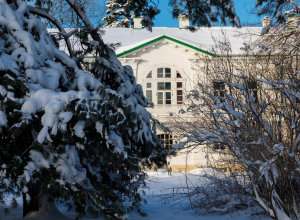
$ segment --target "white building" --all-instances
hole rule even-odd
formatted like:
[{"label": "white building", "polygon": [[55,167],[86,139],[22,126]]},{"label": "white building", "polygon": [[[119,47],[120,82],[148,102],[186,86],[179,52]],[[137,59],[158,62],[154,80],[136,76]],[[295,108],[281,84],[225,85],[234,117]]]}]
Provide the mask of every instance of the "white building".
[{"label": "white building", "polygon": [[[105,34],[103,37],[104,43],[121,43],[121,46],[116,51],[117,56],[123,65],[129,65],[132,67],[137,83],[142,85],[144,93],[148,100],[154,103],[154,107],[148,109],[152,116],[168,126],[171,121],[170,117],[170,113],[177,114],[179,110],[185,108],[184,101],[184,93],[191,90],[198,77],[196,69],[204,65],[202,59],[206,56],[216,56],[209,52],[214,43],[213,38],[219,38],[224,31],[231,43],[233,53],[237,55],[242,53],[240,49],[247,40],[242,33],[254,32],[261,33],[261,28],[243,28],[225,27],[199,28],[195,33],[183,28],[189,23],[185,18],[182,22],[179,18],[181,28],[153,28],[152,33],[145,29],[141,29],[139,23],[141,19],[135,21],[137,28],[104,28]],[[205,158],[206,152],[202,152],[201,147],[195,153],[189,154],[187,160],[185,154],[176,157],[168,159],[173,168],[181,170],[186,168],[189,170],[201,166],[206,166],[207,159]],[[169,148],[172,144],[173,138],[172,134],[162,132],[158,130],[157,134],[160,140],[165,140],[165,146]]]}]

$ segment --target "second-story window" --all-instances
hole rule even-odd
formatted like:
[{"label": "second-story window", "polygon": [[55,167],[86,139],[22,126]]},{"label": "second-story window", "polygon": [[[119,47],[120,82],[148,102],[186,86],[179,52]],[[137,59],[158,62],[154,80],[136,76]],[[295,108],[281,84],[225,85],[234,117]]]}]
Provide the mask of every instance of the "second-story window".
[{"label": "second-story window", "polygon": [[182,86],[182,82],[177,82],[177,104],[183,104],[183,95]]},{"label": "second-story window", "polygon": [[167,65],[160,67],[154,67],[150,69],[146,72],[146,76],[143,84],[144,91],[149,102],[153,101],[155,105],[169,105],[167,106],[161,106],[158,108],[165,108],[163,107],[170,108],[173,104],[175,108],[177,104],[178,105],[183,105],[183,90],[185,87],[185,80],[181,72],[177,70],[176,66]]},{"label": "second-story window", "polygon": [[[170,104],[172,103],[171,98],[172,100],[172,95],[170,91],[161,91],[157,93],[157,104]],[[157,85],[157,90],[171,90],[171,82],[158,82]]]},{"label": "second-story window", "polygon": [[171,68],[157,68],[157,78],[171,78]]},{"label": "second-story window", "polygon": [[152,102],[152,90],[146,90],[146,97],[149,102]]},{"label": "second-story window", "polygon": [[157,89],[160,90],[171,90],[171,82],[158,82],[157,85]]},{"label": "second-story window", "polygon": [[150,71],[147,76],[146,78],[152,78],[152,71]]}]

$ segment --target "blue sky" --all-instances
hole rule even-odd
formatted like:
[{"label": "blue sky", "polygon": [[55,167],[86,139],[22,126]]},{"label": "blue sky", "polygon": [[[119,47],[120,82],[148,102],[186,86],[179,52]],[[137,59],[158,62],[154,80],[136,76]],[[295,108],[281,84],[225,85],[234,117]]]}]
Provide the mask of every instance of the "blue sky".
[{"label": "blue sky", "polygon": [[[156,17],[154,23],[155,23],[155,27],[177,27],[179,26],[178,21],[172,18],[171,14],[168,9],[169,8],[168,4],[169,0],[160,0],[159,5],[159,9],[161,10],[160,14]],[[243,23],[248,21],[249,22],[259,21],[260,19],[258,18],[254,15],[249,14],[250,10],[252,9],[255,4],[255,0],[233,0],[235,3],[235,7],[237,15],[240,17],[241,23]]]}]

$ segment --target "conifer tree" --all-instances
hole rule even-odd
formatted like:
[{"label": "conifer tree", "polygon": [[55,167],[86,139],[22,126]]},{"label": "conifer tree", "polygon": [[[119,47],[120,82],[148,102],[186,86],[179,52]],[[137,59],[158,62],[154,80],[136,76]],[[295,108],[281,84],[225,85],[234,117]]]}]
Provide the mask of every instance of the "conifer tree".
[{"label": "conifer tree", "polygon": [[[220,22],[226,25],[228,20],[230,21],[231,25],[237,26],[241,26],[239,18],[235,13],[234,2],[230,0],[169,0],[169,4],[171,8],[173,18],[177,19],[178,16],[184,14],[190,17],[190,29],[194,30],[196,26],[203,26],[208,27],[212,26],[212,22]],[[130,27],[133,23],[132,16],[143,16],[142,23],[144,27],[151,29],[153,24],[153,20],[155,16],[159,13],[158,5],[159,1],[155,2],[146,0],[134,0],[130,1],[124,0],[111,0],[107,2],[108,11],[107,9],[107,16],[103,19],[107,22],[105,26],[108,27]]]},{"label": "conifer tree", "polygon": [[[145,108],[149,103],[143,94],[141,86],[136,84],[131,67],[121,65],[112,49],[104,44],[98,30],[88,21],[83,8],[74,0],[66,0],[86,25],[77,33],[81,38],[84,51],[70,51],[70,56],[57,48],[56,39],[48,33],[45,25],[31,13],[47,16],[51,20],[57,22],[45,13],[31,7],[20,0],[15,1],[16,11],[9,6],[5,0],[0,0],[0,150],[0,198],[6,193],[18,195],[23,194],[25,199],[24,208],[24,217],[28,212],[38,210],[41,205],[41,195],[47,196],[48,200],[62,202],[77,212],[79,217],[89,213],[96,217],[101,215],[108,219],[121,219],[128,211],[137,210],[142,216],[146,215],[141,208],[142,199],[138,191],[139,186],[144,183],[145,175],[141,168],[142,164],[149,167],[155,163],[159,168],[166,163],[166,152],[152,132],[150,123],[151,115]],[[95,59],[89,73],[82,70],[84,64],[82,57],[86,54],[94,55]],[[62,31],[66,41],[75,32],[67,33]]]}]

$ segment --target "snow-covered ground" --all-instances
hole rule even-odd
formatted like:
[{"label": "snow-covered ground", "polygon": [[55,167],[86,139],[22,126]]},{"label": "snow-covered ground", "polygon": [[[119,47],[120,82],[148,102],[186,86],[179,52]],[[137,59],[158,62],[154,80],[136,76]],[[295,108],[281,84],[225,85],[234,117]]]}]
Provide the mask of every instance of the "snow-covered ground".
[{"label": "snow-covered ground", "polygon": [[[207,169],[196,169],[185,175],[182,173],[174,173],[170,176],[168,175],[166,170],[158,170],[158,172],[148,172],[148,181],[147,179],[148,188],[144,189],[146,195],[142,196],[147,200],[148,204],[144,205],[143,209],[149,216],[143,219],[148,220],[156,220],[160,219],[177,220],[219,220],[223,219],[238,220],[247,220],[256,219],[269,220],[269,218],[255,217],[250,217],[243,214],[236,214],[238,213],[224,215],[194,216],[192,211],[183,211],[183,208],[179,205],[171,202],[163,204],[161,198],[166,192],[166,188],[178,187],[182,186],[186,186],[186,175],[188,178],[188,185],[196,185],[200,181],[197,174],[203,174],[210,171]],[[31,217],[25,219],[36,220],[46,220],[50,219],[57,220],[65,220],[73,218],[74,219],[76,215],[75,213],[67,212],[63,205],[58,205],[58,209],[67,216],[72,218],[65,218],[59,217],[59,213],[51,213],[52,217],[48,218],[35,218]],[[22,216],[22,207],[19,207],[11,212],[9,215],[4,215],[1,209],[0,211],[0,215],[3,220],[11,220],[20,219]],[[129,213],[129,219],[134,220],[142,219],[143,218],[136,213]],[[83,219],[94,219],[90,216],[87,216]]]}]

